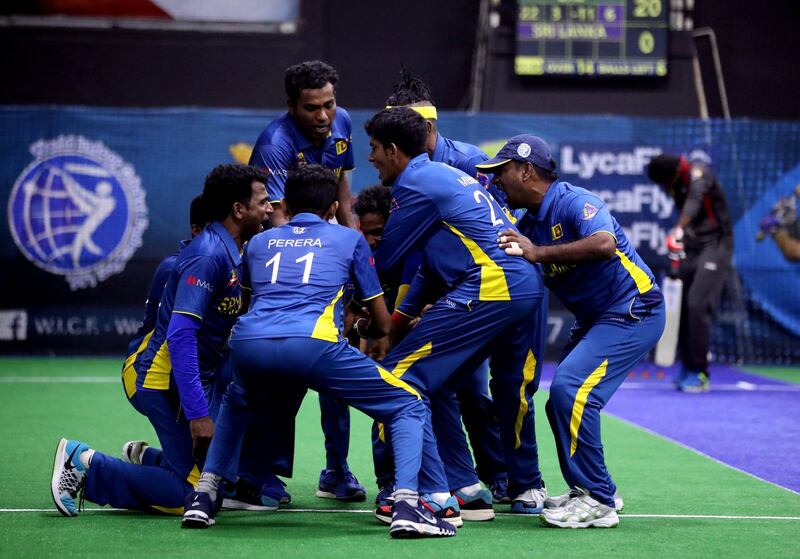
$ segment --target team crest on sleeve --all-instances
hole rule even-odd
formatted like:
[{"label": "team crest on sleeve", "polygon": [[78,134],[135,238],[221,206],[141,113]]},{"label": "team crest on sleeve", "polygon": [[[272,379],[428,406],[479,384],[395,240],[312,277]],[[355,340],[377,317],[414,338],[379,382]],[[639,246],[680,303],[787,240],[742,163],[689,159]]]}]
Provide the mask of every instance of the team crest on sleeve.
[{"label": "team crest on sleeve", "polygon": [[348,142],[345,140],[340,140],[335,143],[336,155],[340,155],[347,151],[348,147]]},{"label": "team crest on sleeve", "polygon": [[92,141],[80,136],[69,135],[35,142],[29,149],[35,160],[23,170],[12,187],[8,205],[9,228],[15,243],[24,256],[36,266],[50,273],[63,276],[72,290],[95,286],[109,277],[123,271],[129,259],[142,244],[142,236],[148,224],[148,214],[141,182],[133,167],[101,142]]},{"label": "team crest on sleeve", "polygon": [[598,212],[598,208],[587,202],[583,208],[583,220],[588,220],[593,218]]},{"label": "team crest on sleeve", "polygon": [[396,199],[397,198],[392,197],[390,204],[390,213],[394,211],[399,209],[399,204]]},{"label": "team crest on sleeve", "polygon": [[562,237],[563,237],[563,231],[562,227],[560,223],[557,223],[551,227],[551,234],[552,240],[556,240]]}]

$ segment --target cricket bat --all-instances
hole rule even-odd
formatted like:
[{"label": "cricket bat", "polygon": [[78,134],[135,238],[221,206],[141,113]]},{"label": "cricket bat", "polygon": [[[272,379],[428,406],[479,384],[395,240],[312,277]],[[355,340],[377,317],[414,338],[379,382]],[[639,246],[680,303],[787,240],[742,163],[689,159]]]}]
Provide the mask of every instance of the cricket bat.
[{"label": "cricket bat", "polygon": [[665,277],[662,286],[662,290],[665,301],[666,320],[663,334],[656,346],[654,362],[657,366],[666,367],[672,366],[675,362],[680,322],[682,299],[683,284],[682,280],[677,278]]}]

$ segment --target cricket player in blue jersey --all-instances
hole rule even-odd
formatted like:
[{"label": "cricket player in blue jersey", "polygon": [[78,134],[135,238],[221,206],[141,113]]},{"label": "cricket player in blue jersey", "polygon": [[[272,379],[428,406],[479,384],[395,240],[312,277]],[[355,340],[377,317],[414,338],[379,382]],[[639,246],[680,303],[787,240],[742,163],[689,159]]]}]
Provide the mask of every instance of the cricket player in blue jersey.
[{"label": "cricket player in blue jersey", "polygon": [[[509,256],[496,245],[497,233],[513,225],[497,203],[474,178],[448,165],[431,161],[424,149],[428,126],[422,116],[408,107],[396,107],[379,112],[364,125],[370,138],[370,158],[383,184],[392,186],[392,210],[375,254],[377,268],[387,279],[398,275],[408,254],[416,250],[422,253],[422,268],[430,280],[442,286],[444,292],[410,332],[382,361],[384,367],[433,396],[443,388],[452,389],[490,357],[492,385],[509,479],[509,495],[514,495],[513,506],[521,512],[541,510],[546,493],[539,469],[534,428],[532,396],[538,386],[542,355],[541,318],[544,287],[540,272],[531,264]],[[467,495],[482,491],[476,478],[474,485],[461,489]],[[432,494],[435,503],[443,506],[450,489],[443,495]],[[394,312],[398,328],[409,319]],[[421,309],[407,309],[407,316],[419,316]]]},{"label": "cricket player in blue jersey", "polygon": [[[288,112],[270,123],[260,135],[252,152],[250,164],[270,170],[267,188],[274,212],[270,215],[270,224],[276,227],[289,221],[280,206],[288,170],[303,164],[320,164],[334,171],[337,177],[337,199],[340,205],[335,216],[338,222],[349,227],[355,227],[351,211],[351,190],[347,173],[355,167],[351,142],[352,124],[346,109],[337,106],[336,99],[337,71],[326,63],[316,60],[305,62],[288,67],[285,73],[285,88],[288,106]],[[326,467],[320,474],[317,496],[345,501],[362,501],[366,498],[365,489],[350,471],[347,461],[349,446],[350,418],[347,406],[320,394],[321,424],[325,435]]]},{"label": "cricket player in blue jersey", "polygon": [[[165,285],[175,268],[175,263],[181,250],[190,243],[190,239],[180,241],[180,249],[163,259],[159,264],[152,278],[145,303],[145,313],[141,324],[128,345],[127,357],[124,362],[121,376],[124,390],[128,402],[136,392],[136,382],[137,374],[134,365],[135,361],[144,351],[154,332],[158,309]],[[126,462],[137,464],[143,463],[153,465],[159,465],[163,457],[162,450],[150,446],[148,442],[143,440],[127,441],[123,446],[121,457]],[[190,222],[191,238],[196,237],[202,230],[208,221],[205,215],[205,207],[201,196],[196,196],[190,204]]]},{"label": "cricket player in blue jersey", "polygon": [[345,109],[337,106],[335,92],[339,74],[333,67],[319,60],[305,62],[288,67],[285,73],[285,85],[288,107],[287,113],[271,122],[261,133],[253,149],[249,164],[268,169],[270,173],[267,185],[268,192],[274,211],[270,218],[271,223],[281,225],[287,220],[279,204],[282,199],[288,170],[296,166],[310,163],[322,165],[333,170],[337,177],[337,200],[340,206],[335,216],[338,222],[349,227],[355,227],[351,211],[351,191],[348,177],[346,172],[355,168],[351,143],[352,125],[350,117]]},{"label": "cricket player in blue jersey", "polygon": [[[441,394],[436,406],[439,412],[434,414],[434,427],[451,488],[464,507],[464,497],[457,491],[462,487],[474,483],[476,472],[465,441],[461,423],[463,419],[475,457],[479,477],[490,489],[490,502],[510,502],[507,492],[507,476],[494,403],[489,392],[489,374],[488,361],[478,367],[477,374],[469,376],[464,385],[458,387],[455,393]],[[405,106],[411,108],[425,118],[427,127],[426,150],[432,161],[444,163],[460,170],[477,179],[495,198],[505,211],[504,201],[486,175],[478,171],[476,165],[487,160],[488,156],[477,146],[443,137],[437,126],[438,116],[432,93],[423,81],[410,75],[403,69],[402,78],[386,101],[387,107]],[[408,289],[421,259],[412,255],[405,264],[399,295],[404,295]],[[468,508],[461,511],[465,518],[471,515]],[[403,298],[399,296],[396,304],[400,304]]]},{"label": "cricket player in blue jersey", "polygon": [[[129,401],[135,392],[136,371],[133,365],[137,357],[144,351],[154,330],[158,309],[165,285],[170,275],[173,271],[178,254],[191,240],[181,240],[179,250],[169,255],[160,262],[152,278],[145,303],[145,313],[141,324],[129,343],[121,376],[126,397]],[[191,238],[196,237],[206,225],[207,221],[205,214],[202,196],[196,196],[190,204],[190,220]],[[133,445],[141,441],[133,441],[123,446],[123,457],[132,452],[140,452],[142,448],[140,443],[135,450]]]},{"label": "cricket player in blue jersey", "polygon": [[236,476],[239,449],[252,412],[263,412],[294,398],[295,413],[300,404],[295,395],[311,388],[338,398],[386,424],[391,431],[395,451],[397,488],[390,533],[393,537],[454,536],[456,528],[432,515],[419,501],[417,478],[423,461],[423,441],[427,437],[428,463],[442,470],[423,399],[417,390],[354,348],[342,337],[343,319],[342,296],[347,285],[352,283],[359,299],[367,306],[372,318],[362,327],[365,334],[376,337],[387,335],[391,324],[369,246],[357,231],[327,222],[337,209],[335,174],[325,167],[310,164],[289,172],[283,201],[292,221],[255,237],[246,247],[241,283],[251,295],[249,310],[239,321],[231,337],[231,353],[234,366],[234,379],[227,389],[206,465],[196,491],[186,497],[183,527],[206,528],[213,524],[220,480]]},{"label": "cricket player in blue jersey", "polygon": [[78,515],[78,495],[99,505],[182,514],[183,500],[197,482],[205,453],[214,431],[214,425],[209,410],[210,393],[220,387],[215,385],[215,372],[222,365],[231,328],[243,308],[239,282],[241,259],[240,252],[244,243],[263,228],[261,224],[271,209],[265,188],[266,174],[256,168],[239,165],[222,165],[215,168],[206,179],[203,196],[211,223],[180,253],[164,290],[154,332],[146,348],[134,364],[137,371],[136,392],[131,399],[132,405],[149,419],[159,438],[163,454],[160,464],[131,464],[91,449],[87,444],[74,440],[61,439],[56,451],[51,486],[52,496],[59,511],[68,517]]},{"label": "cricket player in blue jersey", "polygon": [[512,208],[525,208],[529,211],[518,224],[518,230],[508,229],[500,233],[499,247],[532,263],[542,263],[547,285],[574,315],[576,319],[554,377],[546,410],[554,435],[562,473],[570,489],[568,494],[548,499],[541,517],[546,525],[575,528],[616,526],[619,522],[617,511],[623,504],[605,464],[601,440],[600,411],[623,382],[632,367],[654,347],[663,332],[665,317],[663,297],[651,271],[638,255],[619,225],[602,201],[588,190],[558,180],[556,164],[546,143],[536,136],[520,135],[510,139],[494,158],[478,167],[494,173],[494,181],[505,193]]}]

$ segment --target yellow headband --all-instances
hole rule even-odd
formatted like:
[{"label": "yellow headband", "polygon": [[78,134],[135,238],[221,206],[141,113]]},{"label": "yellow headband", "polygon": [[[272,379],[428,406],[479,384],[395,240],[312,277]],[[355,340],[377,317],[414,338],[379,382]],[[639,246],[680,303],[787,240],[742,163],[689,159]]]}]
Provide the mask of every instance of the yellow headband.
[{"label": "yellow headband", "polygon": [[[437,110],[435,106],[409,106],[408,108],[412,109],[426,119],[437,120]],[[388,109],[392,108],[396,108],[396,106],[387,105],[386,108]]]}]

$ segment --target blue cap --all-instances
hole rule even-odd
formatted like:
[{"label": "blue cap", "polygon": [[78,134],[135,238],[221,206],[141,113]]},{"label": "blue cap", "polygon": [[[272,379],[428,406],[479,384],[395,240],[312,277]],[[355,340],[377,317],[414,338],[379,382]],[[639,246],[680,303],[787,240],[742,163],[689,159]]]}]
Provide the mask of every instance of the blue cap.
[{"label": "blue cap", "polygon": [[496,156],[476,166],[479,170],[490,171],[513,160],[521,162],[527,162],[549,171],[556,171],[556,164],[549,148],[545,141],[539,137],[525,134],[521,134],[513,137],[499,150]]}]

